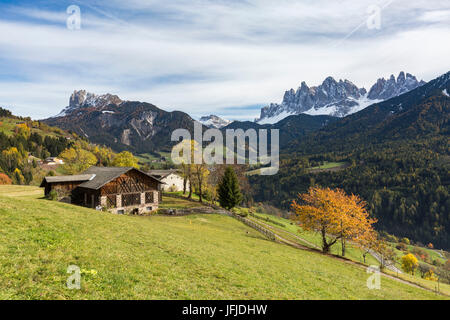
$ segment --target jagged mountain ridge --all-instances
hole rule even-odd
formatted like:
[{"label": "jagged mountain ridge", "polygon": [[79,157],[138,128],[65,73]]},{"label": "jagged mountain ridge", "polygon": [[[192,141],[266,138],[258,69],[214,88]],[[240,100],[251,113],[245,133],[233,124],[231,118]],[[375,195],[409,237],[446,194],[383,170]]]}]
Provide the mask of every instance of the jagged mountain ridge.
[{"label": "jagged mountain ridge", "polygon": [[347,146],[350,150],[353,145],[366,145],[394,140],[406,140],[427,135],[448,135],[450,130],[449,125],[450,102],[448,92],[450,92],[450,71],[441,76],[417,88],[398,96],[372,105],[359,112],[333,122],[319,131],[306,138],[293,140],[290,146],[290,151],[295,150],[318,150],[325,147],[329,150],[337,149],[342,150]]},{"label": "jagged mountain ridge", "polygon": [[84,90],[74,91],[70,98],[69,104],[61,113],[54,117],[43,120],[45,123],[78,133],[93,142],[107,145],[117,151],[128,150],[138,153],[144,153],[158,151],[169,151],[174,143],[170,141],[171,133],[176,129],[180,128],[187,129],[192,133],[194,120],[188,114],[179,111],[167,112],[149,103],[134,101],[123,101],[117,96],[109,94],[99,95],[89,93]]},{"label": "jagged mountain ridge", "polygon": [[260,123],[274,123],[279,121],[289,115],[304,113],[312,115],[328,115],[342,117],[357,112],[374,103],[389,99],[414,89],[424,84],[424,81],[418,81],[416,77],[408,73],[401,71],[396,79],[393,75],[387,80],[383,78],[378,79],[368,92],[365,88],[359,88],[349,80],[341,80],[337,81],[332,77],[327,77],[320,86],[309,87],[304,81],[297,90],[291,89],[285,92],[282,103],[280,104],[273,103],[261,109],[261,116],[256,121]]}]

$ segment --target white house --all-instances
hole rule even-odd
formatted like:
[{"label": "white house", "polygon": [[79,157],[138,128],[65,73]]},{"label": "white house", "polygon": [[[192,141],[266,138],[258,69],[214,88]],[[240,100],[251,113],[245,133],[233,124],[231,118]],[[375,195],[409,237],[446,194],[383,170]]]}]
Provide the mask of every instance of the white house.
[{"label": "white house", "polygon": [[[172,169],[168,170],[151,170],[147,173],[164,183],[161,187],[162,191],[183,191],[183,178],[176,169]],[[189,182],[187,182],[186,187],[186,191],[189,191]]]}]

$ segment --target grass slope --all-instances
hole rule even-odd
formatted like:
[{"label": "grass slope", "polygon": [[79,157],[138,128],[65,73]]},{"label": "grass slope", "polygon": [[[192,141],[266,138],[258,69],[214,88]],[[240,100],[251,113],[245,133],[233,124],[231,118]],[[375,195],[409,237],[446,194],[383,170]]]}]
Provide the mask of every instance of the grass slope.
[{"label": "grass slope", "polygon": [[[382,277],[381,290],[369,290],[366,286],[367,275],[364,269],[315,253],[300,250],[266,240],[259,234],[232,218],[218,215],[197,215],[181,217],[139,217],[116,215],[56,202],[39,199],[42,193],[35,187],[0,186],[0,299],[346,299],[428,299],[443,298],[428,291],[417,288]],[[86,270],[97,270],[97,275],[82,275],[82,290],[68,290],[65,285],[67,277],[66,269],[72,263]]]}]

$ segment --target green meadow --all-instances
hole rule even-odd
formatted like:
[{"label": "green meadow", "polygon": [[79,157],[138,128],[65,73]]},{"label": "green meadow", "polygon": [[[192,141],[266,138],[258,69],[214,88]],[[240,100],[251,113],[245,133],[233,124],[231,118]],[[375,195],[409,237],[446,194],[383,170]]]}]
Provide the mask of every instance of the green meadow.
[{"label": "green meadow", "polygon": [[[446,299],[444,296],[382,276],[380,290],[367,289],[366,282],[369,275],[364,268],[319,253],[302,250],[267,240],[260,234],[231,217],[216,215],[195,215],[180,217],[167,217],[155,215],[148,217],[117,215],[42,199],[42,191],[35,187],[13,186],[0,186],[0,299]],[[75,265],[82,269],[80,290],[69,290],[66,286],[68,265]]]}]

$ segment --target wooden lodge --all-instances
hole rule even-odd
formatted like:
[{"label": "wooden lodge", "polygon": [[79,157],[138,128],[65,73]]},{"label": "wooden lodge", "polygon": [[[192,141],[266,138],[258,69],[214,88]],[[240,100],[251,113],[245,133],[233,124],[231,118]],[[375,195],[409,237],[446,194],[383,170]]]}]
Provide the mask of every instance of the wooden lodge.
[{"label": "wooden lodge", "polygon": [[51,191],[56,191],[59,197],[69,196],[71,203],[87,207],[99,209],[107,209],[115,213],[123,213],[128,212],[140,214],[158,209],[159,200],[160,186],[163,182],[153,176],[131,167],[95,167],[95,166],[78,175],[45,177],[41,184],[45,189],[45,196],[49,195]]}]

